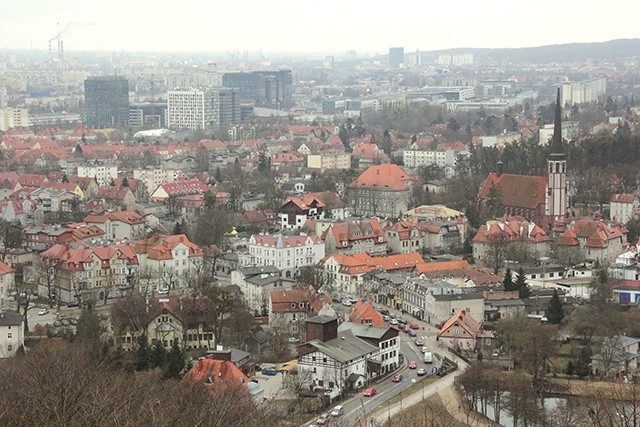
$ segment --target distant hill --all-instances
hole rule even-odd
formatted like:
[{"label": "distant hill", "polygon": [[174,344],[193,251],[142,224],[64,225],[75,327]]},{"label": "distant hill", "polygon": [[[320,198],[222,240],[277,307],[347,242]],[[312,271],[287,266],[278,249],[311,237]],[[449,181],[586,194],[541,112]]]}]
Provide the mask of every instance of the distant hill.
[{"label": "distant hill", "polygon": [[517,48],[510,49],[506,48],[491,49],[481,48],[461,48],[433,51],[422,51],[423,55],[437,55],[443,53],[473,53],[475,62],[483,62],[487,61],[500,62],[506,61],[511,62],[546,63],[560,62],[564,63],[571,62],[582,62],[588,59],[599,60],[617,60],[630,57],[640,56],[640,39],[620,39],[595,43],[579,43],[550,45],[537,47]]}]

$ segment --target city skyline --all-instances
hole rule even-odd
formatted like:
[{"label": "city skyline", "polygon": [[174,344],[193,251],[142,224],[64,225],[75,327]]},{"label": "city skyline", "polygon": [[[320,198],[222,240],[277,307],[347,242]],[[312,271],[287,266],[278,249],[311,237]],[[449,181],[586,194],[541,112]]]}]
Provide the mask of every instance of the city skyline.
[{"label": "city skyline", "polygon": [[443,4],[423,3],[412,5],[402,1],[394,8],[377,4],[366,4],[329,0],[321,4],[283,0],[268,3],[249,0],[217,5],[218,9],[203,8],[201,3],[190,0],[179,2],[180,10],[159,7],[158,3],[145,0],[108,0],[95,4],[72,0],[26,0],[3,8],[4,19],[0,31],[0,48],[46,50],[51,46],[56,51],[58,40],[63,40],[65,51],[99,51],[200,52],[251,51],[296,53],[315,52],[342,52],[353,50],[363,54],[369,53],[386,54],[389,47],[402,46],[406,52],[459,48],[516,48],[571,43],[602,42],[617,39],[638,37],[634,20],[640,10],[640,3],[626,1],[614,8],[589,8],[575,2],[553,2],[549,0],[515,3],[502,0],[480,3],[465,0]]}]

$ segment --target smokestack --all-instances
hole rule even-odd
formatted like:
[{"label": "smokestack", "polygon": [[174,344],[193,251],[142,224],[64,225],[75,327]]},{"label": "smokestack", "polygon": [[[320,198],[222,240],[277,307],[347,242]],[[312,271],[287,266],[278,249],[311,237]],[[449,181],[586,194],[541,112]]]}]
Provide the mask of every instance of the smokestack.
[{"label": "smokestack", "polygon": [[61,39],[59,43],[59,60],[60,64],[62,64],[64,59],[64,55],[63,40]]}]

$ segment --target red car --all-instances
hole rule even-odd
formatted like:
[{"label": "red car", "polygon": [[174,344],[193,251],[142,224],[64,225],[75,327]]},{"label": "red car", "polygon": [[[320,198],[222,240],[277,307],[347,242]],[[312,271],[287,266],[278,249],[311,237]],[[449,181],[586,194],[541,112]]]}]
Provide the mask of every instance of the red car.
[{"label": "red car", "polygon": [[409,364],[409,369],[415,369],[417,368],[417,364],[416,361],[410,361]]},{"label": "red car", "polygon": [[411,323],[409,326],[410,328],[415,330],[419,329],[419,325],[415,323]]},{"label": "red car", "polygon": [[401,375],[396,375],[392,378],[392,382],[401,382],[403,378],[403,376]]},{"label": "red car", "polygon": [[410,330],[408,326],[406,325],[402,325],[401,328],[403,332],[408,333]]},{"label": "red car", "polygon": [[367,389],[363,394],[365,397],[369,397],[373,396],[377,393],[377,389],[371,387]]}]

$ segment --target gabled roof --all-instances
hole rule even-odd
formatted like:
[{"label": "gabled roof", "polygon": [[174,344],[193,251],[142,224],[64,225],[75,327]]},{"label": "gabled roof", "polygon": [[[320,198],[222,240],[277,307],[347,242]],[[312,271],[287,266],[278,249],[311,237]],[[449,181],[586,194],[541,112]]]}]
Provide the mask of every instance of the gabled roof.
[{"label": "gabled roof", "polygon": [[325,342],[314,340],[308,342],[307,344],[324,354],[339,362],[344,363],[364,357],[369,354],[377,352],[378,348],[355,336],[351,330],[338,332],[338,337],[332,340]]},{"label": "gabled roof", "polygon": [[632,204],[637,198],[634,194],[613,194],[611,197],[611,202],[618,203]]},{"label": "gabled roof", "polygon": [[189,241],[186,235],[182,234],[176,235],[165,235],[157,234],[151,237],[137,241],[134,246],[136,253],[141,254],[146,253],[148,259],[159,260],[164,260],[173,259],[172,250],[177,246],[181,244],[185,245],[188,249],[188,257],[203,257],[203,250],[197,245]]},{"label": "gabled roof", "polygon": [[249,379],[232,361],[215,359],[211,355],[197,361],[185,375],[181,381],[192,381],[198,383],[203,383],[213,391],[220,391],[228,386],[240,386],[249,393],[248,385]]},{"label": "gabled roof", "polygon": [[291,203],[303,211],[309,210],[310,208],[314,207],[318,208],[326,206],[321,200],[312,195],[307,194],[300,197],[287,197],[281,206],[283,207],[290,203]]},{"label": "gabled roof", "polygon": [[477,321],[470,315],[464,310],[460,310],[460,311],[449,319],[443,326],[438,334],[438,338],[439,337],[448,332],[449,329],[455,325],[459,326],[467,332],[471,338],[476,338],[480,334],[481,330],[481,324]]},{"label": "gabled roof", "polygon": [[448,261],[444,261],[425,263],[421,263],[416,266],[416,270],[419,274],[423,273],[446,270],[465,269],[470,267],[468,262],[465,260],[450,260]]},{"label": "gabled roof", "polygon": [[377,326],[387,326],[387,325],[382,316],[375,308],[370,300],[360,300],[353,306],[351,311],[349,314],[349,321],[356,324],[369,324]]},{"label": "gabled roof", "polygon": [[546,204],[546,195],[547,177],[492,173],[487,176],[481,188],[478,196],[481,200],[489,197],[491,188],[496,186],[501,196],[501,201],[504,206],[534,209],[538,206]]}]

